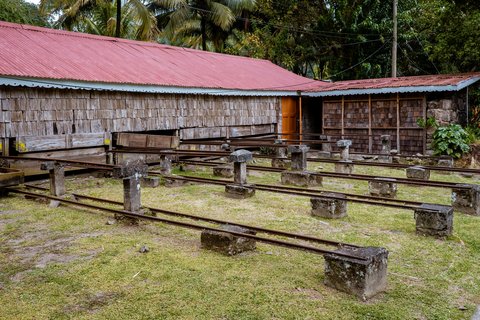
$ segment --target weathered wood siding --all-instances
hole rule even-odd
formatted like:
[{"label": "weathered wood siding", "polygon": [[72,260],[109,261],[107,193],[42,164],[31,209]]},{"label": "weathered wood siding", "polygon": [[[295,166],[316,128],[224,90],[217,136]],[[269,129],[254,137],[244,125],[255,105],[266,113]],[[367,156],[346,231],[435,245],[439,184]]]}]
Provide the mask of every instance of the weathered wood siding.
[{"label": "weathered wood siding", "polygon": [[274,132],[280,111],[280,97],[232,97],[197,95],[182,95],[112,92],[77,90],[42,89],[13,87],[0,87],[0,137],[8,137],[15,138],[33,136],[48,136],[118,132],[136,132],[170,130],[179,130],[180,137],[184,139],[220,137],[230,135],[243,135]]},{"label": "weathered wood siding", "polygon": [[369,95],[325,98],[323,102],[323,110],[324,124],[323,133],[340,138],[343,134],[343,138],[352,140],[352,151],[378,153],[381,149],[381,135],[391,135],[392,148],[398,148],[401,153],[408,154],[423,153],[425,149],[425,130],[418,127],[416,122],[418,118],[425,118],[426,101],[423,95]]}]

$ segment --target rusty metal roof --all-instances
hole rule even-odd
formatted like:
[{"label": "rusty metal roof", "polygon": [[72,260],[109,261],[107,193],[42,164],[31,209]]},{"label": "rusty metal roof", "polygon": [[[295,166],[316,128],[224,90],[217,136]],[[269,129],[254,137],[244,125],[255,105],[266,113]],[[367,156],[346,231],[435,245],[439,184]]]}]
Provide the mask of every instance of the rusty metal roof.
[{"label": "rusty metal roof", "polygon": [[219,89],[257,91],[287,91],[294,92],[311,88],[322,82],[299,76],[274,64],[269,61],[202,51],[153,43],[136,41],[71,32],[0,22],[0,76],[13,78],[20,85],[27,79],[34,79],[38,86],[58,83],[58,81],[76,81],[81,83],[96,83],[155,86],[181,88],[197,88],[198,94],[204,89]]},{"label": "rusty metal roof", "polygon": [[333,96],[348,95],[371,94],[399,93],[420,92],[457,91],[461,90],[480,80],[480,73],[470,73],[466,74],[431,75],[389,78],[383,78],[359,80],[354,80],[334,82],[327,85],[322,85],[317,88],[307,90],[304,94],[312,96]]}]

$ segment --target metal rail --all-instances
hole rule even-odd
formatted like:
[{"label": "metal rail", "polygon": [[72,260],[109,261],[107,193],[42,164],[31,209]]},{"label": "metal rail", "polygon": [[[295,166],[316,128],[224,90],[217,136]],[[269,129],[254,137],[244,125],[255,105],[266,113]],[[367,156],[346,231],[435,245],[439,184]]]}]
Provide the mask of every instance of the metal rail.
[{"label": "metal rail", "polygon": [[[451,188],[462,189],[467,190],[471,188],[467,187],[463,187],[459,186],[455,183],[438,181],[426,181],[422,180],[401,178],[393,177],[375,176],[356,174],[346,174],[329,172],[325,172],[317,172],[311,173],[315,176],[336,178],[366,181],[374,181],[376,178],[386,180],[391,179],[395,179],[398,184],[412,185],[433,187],[446,188]],[[196,160],[180,160],[179,163],[205,166],[212,167],[219,165],[224,164],[223,162],[207,162]],[[251,170],[267,172],[275,172],[279,173],[285,171],[285,169],[250,165],[246,167]]]},{"label": "metal rail", "polygon": [[[334,191],[309,190],[305,189],[258,184],[255,184],[255,189],[258,190],[292,195],[312,197],[317,197],[321,196],[339,200],[346,200],[350,202],[372,205],[376,205],[400,209],[413,210],[419,207],[422,203],[418,202],[393,199],[389,199],[357,195],[351,195],[340,192]],[[215,179],[201,178],[180,175],[178,176],[172,176],[164,177],[167,179],[180,180],[199,183],[222,185],[232,184],[232,181]],[[327,195],[329,196],[322,195],[321,192],[326,192],[335,193],[347,196],[347,198]],[[152,171],[148,173],[161,175],[161,173],[159,172]]]},{"label": "metal rail", "polygon": [[24,161],[30,161],[49,162],[49,161],[61,163],[69,166],[103,170],[111,170],[116,166],[114,165],[104,164],[100,163],[84,161],[72,160],[53,158],[30,157],[8,156],[0,156],[0,158],[9,160]]},{"label": "metal rail", "polygon": [[[99,210],[106,212],[122,215],[131,218],[159,222],[171,225],[197,230],[205,230],[224,233],[226,232],[239,237],[248,238],[260,242],[284,247],[311,252],[318,254],[331,254],[366,261],[369,259],[367,258],[319,248],[311,246],[274,239],[267,238],[249,234],[215,228],[184,222],[170,220],[154,216],[149,216],[128,211],[109,208],[99,206],[53,196],[35,193],[9,188],[8,191],[14,193],[21,194],[36,198],[41,198],[59,201],[59,202],[73,205],[90,209]],[[338,247],[346,244],[337,243]]]}]

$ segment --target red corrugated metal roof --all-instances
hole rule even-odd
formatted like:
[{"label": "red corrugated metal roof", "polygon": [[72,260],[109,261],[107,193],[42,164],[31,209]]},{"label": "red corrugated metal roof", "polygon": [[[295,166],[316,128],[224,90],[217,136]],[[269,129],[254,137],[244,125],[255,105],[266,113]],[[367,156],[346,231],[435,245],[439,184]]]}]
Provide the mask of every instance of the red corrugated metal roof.
[{"label": "red corrugated metal roof", "polygon": [[208,52],[158,44],[99,36],[0,22],[0,75],[17,77],[83,81],[91,82],[197,88],[247,90],[290,91],[306,90],[315,86],[321,86],[322,82],[302,77],[286,70],[266,60],[255,59]]},{"label": "red corrugated metal roof", "polygon": [[314,92],[319,91],[324,92],[342,90],[353,90],[395,88],[426,87],[457,86],[463,82],[471,79],[480,77],[480,73],[470,73],[466,74],[440,75],[409,76],[411,77],[384,78],[357,80],[353,80],[334,82],[326,86],[322,84],[320,87],[309,90]]}]

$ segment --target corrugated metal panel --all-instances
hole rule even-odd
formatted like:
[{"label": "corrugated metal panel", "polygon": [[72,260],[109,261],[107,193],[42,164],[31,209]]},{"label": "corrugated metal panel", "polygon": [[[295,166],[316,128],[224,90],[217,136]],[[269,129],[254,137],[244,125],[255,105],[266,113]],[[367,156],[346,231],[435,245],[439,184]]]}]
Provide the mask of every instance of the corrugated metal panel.
[{"label": "corrugated metal panel", "polygon": [[89,82],[197,88],[266,91],[298,91],[320,86],[326,83],[302,77],[288,71],[268,61],[201,51],[150,43],[90,35],[0,22],[0,75],[18,77],[81,81]]},{"label": "corrugated metal panel", "polygon": [[281,96],[296,96],[299,94],[295,91],[241,90],[223,89],[189,88],[184,87],[170,86],[137,85],[131,84],[97,83],[66,80],[41,79],[27,78],[12,78],[0,76],[0,85],[11,86],[67,89],[97,90],[104,91],[119,91],[130,92],[153,93],[182,94],[200,94],[207,95],[230,96],[272,96],[276,97]]},{"label": "corrugated metal panel", "polygon": [[372,79],[336,82],[326,86],[319,87],[321,88],[309,90],[302,95],[311,96],[330,96],[351,95],[374,94],[402,93],[425,92],[458,91],[480,80],[480,73],[470,73],[468,74],[446,75],[435,75],[408,77],[392,78]]}]

